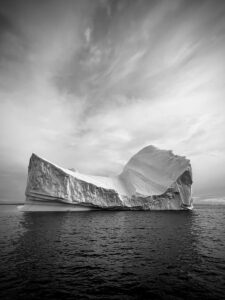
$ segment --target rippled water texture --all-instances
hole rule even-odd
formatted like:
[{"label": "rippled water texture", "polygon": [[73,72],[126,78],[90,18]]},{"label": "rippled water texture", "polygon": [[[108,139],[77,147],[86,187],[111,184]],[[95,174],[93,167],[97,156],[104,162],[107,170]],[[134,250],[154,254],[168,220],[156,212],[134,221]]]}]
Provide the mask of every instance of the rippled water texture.
[{"label": "rippled water texture", "polygon": [[141,212],[124,211],[118,212],[90,211],[92,212],[28,213],[17,212],[16,206],[6,206],[0,205],[0,299],[139,299],[225,299],[225,206],[199,206],[193,212],[187,211],[173,212],[169,211]]}]

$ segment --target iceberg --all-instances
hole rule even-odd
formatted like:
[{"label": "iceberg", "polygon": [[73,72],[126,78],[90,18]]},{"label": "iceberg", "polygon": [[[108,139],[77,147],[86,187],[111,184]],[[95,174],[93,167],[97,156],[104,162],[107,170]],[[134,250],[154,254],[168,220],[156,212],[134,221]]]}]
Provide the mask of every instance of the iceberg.
[{"label": "iceberg", "polygon": [[183,156],[174,155],[172,151],[162,150],[150,145],[142,149],[132,157],[124,167],[122,172],[118,175],[113,177],[95,176],[83,174],[73,169],[66,169],[36,155],[32,154],[29,162],[25,204],[19,209],[23,211],[75,211],[98,210],[188,210],[193,208],[192,191],[192,171],[190,161]]}]

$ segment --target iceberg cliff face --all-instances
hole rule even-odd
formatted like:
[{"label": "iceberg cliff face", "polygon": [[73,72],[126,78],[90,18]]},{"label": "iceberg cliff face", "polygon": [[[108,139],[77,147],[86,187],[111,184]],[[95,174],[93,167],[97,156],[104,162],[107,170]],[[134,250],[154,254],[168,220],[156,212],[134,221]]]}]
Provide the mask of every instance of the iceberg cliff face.
[{"label": "iceberg cliff face", "polygon": [[190,161],[184,157],[175,155],[170,151],[160,150],[153,146],[149,146],[144,148],[131,158],[124,168],[122,173],[114,177],[107,177],[87,175],[60,167],[34,154],[31,155],[28,171],[28,177],[26,191],[26,201],[21,210],[79,210],[102,209],[116,209],[121,210],[125,209],[142,210],[166,210],[170,209],[175,210],[188,209],[192,208],[191,188],[192,182],[192,175]]}]

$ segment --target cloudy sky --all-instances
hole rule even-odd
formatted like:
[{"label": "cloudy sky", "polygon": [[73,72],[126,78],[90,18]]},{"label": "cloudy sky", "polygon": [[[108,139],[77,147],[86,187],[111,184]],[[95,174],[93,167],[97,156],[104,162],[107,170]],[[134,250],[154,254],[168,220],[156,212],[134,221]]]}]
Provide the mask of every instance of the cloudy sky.
[{"label": "cloudy sky", "polygon": [[58,0],[0,0],[0,198],[16,201],[24,200],[24,195],[29,157],[33,152],[67,168],[72,167],[82,172],[113,175],[120,172],[125,162],[137,151],[144,146],[152,144],[161,148],[172,149],[177,154],[186,155],[192,161],[194,180],[194,195],[225,195],[225,1],[179,0],[94,0],[68,1]]}]

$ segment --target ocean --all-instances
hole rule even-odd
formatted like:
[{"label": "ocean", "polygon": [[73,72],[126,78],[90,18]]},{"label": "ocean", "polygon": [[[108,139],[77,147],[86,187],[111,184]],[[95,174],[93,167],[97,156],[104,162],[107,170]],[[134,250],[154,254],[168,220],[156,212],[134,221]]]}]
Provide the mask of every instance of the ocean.
[{"label": "ocean", "polygon": [[0,205],[0,299],[82,299],[225,299],[225,205],[197,205],[193,211],[103,211],[77,212],[18,212],[16,205]]}]

